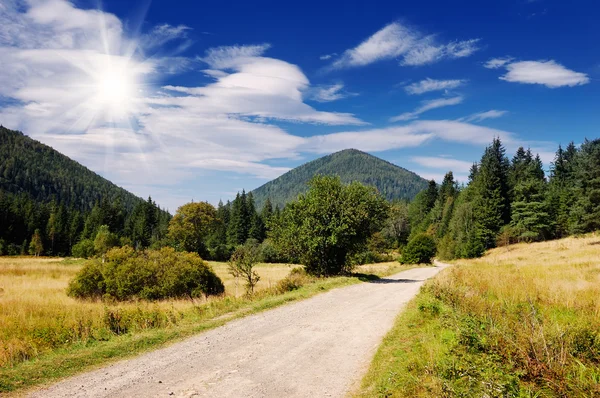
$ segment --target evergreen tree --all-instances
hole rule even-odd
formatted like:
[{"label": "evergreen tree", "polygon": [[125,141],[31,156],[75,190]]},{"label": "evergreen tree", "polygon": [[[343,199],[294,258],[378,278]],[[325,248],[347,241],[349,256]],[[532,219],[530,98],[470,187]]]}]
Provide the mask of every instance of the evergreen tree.
[{"label": "evergreen tree", "polygon": [[600,139],[596,139],[592,141],[586,139],[576,156],[574,169],[575,177],[575,192],[577,199],[570,215],[570,231],[573,233],[579,233],[588,232],[600,229]]},{"label": "evergreen tree", "polygon": [[490,146],[487,147],[481,160],[477,174],[473,181],[473,185],[475,198],[473,210],[477,225],[477,231],[476,235],[485,248],[490,248],[495,246],[496,235],[504,225],[510,221],[510,205],[508,176],[509,166],[509,162],[505,155],[505,150],[499,138],[495,138]]},{"label": "evergreen tree", "polygon": [[517,159],[516,156],[511,167],[511,173],[514,179],[511,226],[513,227],[519,240],[524,240],[528,241],[545,239],[549,238],[552,229],[548,203],[545,196],[546,192],[546,182],[542,163],[538,155],[534,159],[528,149],[524,158]]}]

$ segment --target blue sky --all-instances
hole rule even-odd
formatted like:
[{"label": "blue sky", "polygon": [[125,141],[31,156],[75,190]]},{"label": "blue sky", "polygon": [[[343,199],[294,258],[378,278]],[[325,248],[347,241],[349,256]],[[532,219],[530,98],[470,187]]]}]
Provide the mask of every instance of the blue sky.
[{"label": "blue sky", "polygon": [[129,1],[3,0],[0,6],[0,124],[23,132],[57,149],[140,196],[150,196],[172,211],[192,199],[213,202],[230,199],[241,189],[251,190],[297,165],[344,148],[361,149],[430,178],[440,179],[447,170],[451,170],[464,181],[469,167],[495,135],[502,137],[510,156],[518,146],[531,147],[549,165],[558,144],[598,137],[600,57],[598,52],[600,5],[597,1],[556,1],[550,0],[367,2],[261,2]]}]

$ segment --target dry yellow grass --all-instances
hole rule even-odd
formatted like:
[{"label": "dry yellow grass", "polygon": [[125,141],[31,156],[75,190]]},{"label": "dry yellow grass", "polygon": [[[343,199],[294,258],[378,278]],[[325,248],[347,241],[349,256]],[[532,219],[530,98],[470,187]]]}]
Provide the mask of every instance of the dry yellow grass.
[{"label": "dry yellow grass", "polygon": [[[19,257],[0,257],[0,366],[12,364],[37,356],[43,351],[70,344],[73,340],[84,341],[91,338],[96,340],[106,338],[105,311],[128,313],[138,311],[161,317],[160,322],[165,323],[173,322],[185,312],[193,308],[195,304],[188,300],[166,300],[153,303],[141,302],[128,302],[108,305],[98,301],[82,301],[66,296],[65,290],[69,282],[81,268],[83,262],[51,258]],[[261,279],[257,291],[274,285],[288,274],[292,266],[285,264],[261,264],[256,267]],[[225,283],[227,295],[241,296],[245,291],[241,280],[237,290],[235,281],[228,272],[226,263],[211,262],[212,267]],[[162,319],[162,314],[167,314],[166,319]],[[156,327],[153,323],[147,327]]]},{"label": "dry yellow grass", "polygon": [[[68,283],[82,267],[84,260],[66,260],[54,258],[14,257],[0,257],[0,367],[14,364],[36,357],[42,353],[73,344],[109,340],[113,331],[107,325],[107,316],[127,316],[129,324],[134,324],[136,329],[149,329],[176,324],[181,318],[190,314],[198,303],[194,303],[189,300],[165,300],[152,303],[144,302],[104,303],[100,301],[82,301],[67,296],[65,292]],[[255,292],[273,287],[297,265],[283,264],[260,264],[255,267],[261,278]],[[209,262],[216,273],[224,281],[227,296],[241,297],[246,291],[243,280],[236,281],[229,273],[226,262]],[[358,272],[388,274],[402,268],[397,262],[358,267]]]},{"label": "dry yellow grass", "polygon": [[600,396],[600,234],[591,234],[584,236],[531,244],[520,244],[489,250],[483,258],[453,261],[455,265],[441,273],[426,286],[400,317],[380,348],[363,383],[359,396],[491,396],[554,397]]}]

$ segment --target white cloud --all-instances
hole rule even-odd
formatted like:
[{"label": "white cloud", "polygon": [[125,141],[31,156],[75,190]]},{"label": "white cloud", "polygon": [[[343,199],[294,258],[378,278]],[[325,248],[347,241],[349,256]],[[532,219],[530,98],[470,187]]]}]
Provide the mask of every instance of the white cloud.
[{"label": "white cloud", "polygon": [[240,63],[247,61],[248,59],[258,57],[262,55],[270,48],[270,44],[266,43],[260,45],[234,46],[224,46],[208,49],[206,55],[200,59],[208,64],[212,69],[229,69],[238,67]]},{"label": "white cloud", "polygon": [[422,105],[413,111],[404,113],[394,117],[390,118],[390,122],[405,121],[415,119],[421,114],[430,110],[443,107],[455,105],[462,103],[464,98],[461,96],[455,96],[457,97],[446,98],[442,98],[431,100],[421,101]]},{"label": "white cloud", "polygon": [[409,94],[413,95],[417,95],[433,91],[447,90],[452,89],[459,87],[465,83],[465,80],[437,80],[429,78],[424,79],[424,80],[405,86],[405,91]]},{"label": "white cloud", "polygon": [[187,38],[187,33],[191,28],[184,25],[172,26],[168,24],[163,24],[154,27],[149,33],[145,34],[140,37],[140,45],[146,49],[152,49],[163,45],[170,41]]},{"label": "white cloud", "polygon": [[515,58],[509,57],[504,57],[502,58],[494,58],[487,61],[484,65],[485,68],[492,69],[497,69],[504,66],[512,61]]},{"label": "white cloud", "polygon": [[337,83],[332,85],[326,86],[318,86],[309,92],[309,98],[315,101],[320,102],[330,102],[354,96],[359,94],[348,92],[343,89],[345,85],[341,83]]},{"label": "white cloud", "polygon": [[[428,142],[441,140],[447,142],[482,147],[490,144],[494,138],[500,138],[509,152],[514,152],[519,146],[530,147],[534,153],[540,153],[544,162],[552,159],[555,143],[551,142],[538,142],[522,140],[515,133],[454,120],[424,120],[411,122],[407,125],[358,131],[347,131],[323,135],[319,135],[306,138],[297,149],[301,152],[328,153],[349,148],[354,148],[365,151],[372,152],[384,151],[422,146]],[[436,163],[446,169],[451,161],[453,167],[460,167],[463,172],[467,164],[447,159]],[[419,159],[427,159],[428,164],[432,164],[432,159],[422,158]]]},{"label": "white cloud", "polygon": [[337,56],[337,53],[333,53],[329,54],[322,55],[318,58],[321,60],[328,60],[335,56]]},{"label": "white cloud", "polygon": [[[312,87],[300,68],[287,62],[262,56],[270,45],[220,47],[208,50],[202,59],[190,59],[186,57],[160,56],[162,44],[186,39],[187,26],[160,25],[138,38],[130,37],[117,17],[103,11],[79,9],[66,0],[47,0],[24,5],[20,2],[5,0],[0,5],[0,58],[3,62],[0,77],[0,95],[11,100],[0,109],[0,123],[19,130],[52,146],[124,187],[152,187],[177,186],[203,172],[231,171],[259,178],[272,178],[286,171],[286,167],[270,166],[267,160],[296,157],[305,140],[271,123],[273,119],[304,123],[336,125],[366,125],[350,113],[320,111],[304,103],[304,93]],[[190,69],[197,62],[205,62],[209,68],[199,72],[210,76],[215,80],[207,85],[195,87],[167,87],[163,90],[146,83],[159,80],[166,74]],[[122,116],[114,114],[114,102],[122,95],[127,104]],[[157,55],[143,60],[143,50],[155,46]],[[122,94],[124,81],[135,89]],[[329,99],[342,94],[340,89],[329,92]],[[116,73],[105,79],[108,69]],[[173,204],[173,199],[165,196],[163,200]]]},{"label": "white cloud", "polygon": [[416,157],[411,157],[411,161],[421,166],[428,168],[447,170],[459,173],[468,173],[470,169],[474,162],[465,161],[451,158],[444,157],[414,156]]},{"label": "white cloud", "polygon": [[566,86],[570,87],[587,84],[590,80],[587,74],[573,71],[552,60],[547,61],[522,61],[510,63],[505,66],[508,71],[505,75],[500,77],[501,80],[512,82],[528,84],[540,84],[550,88],[556,88]]},{"label": "white cloud", "polygon": [[433,63],[448,58],[457,58],[466,57],[478,50],[477,45],[478,39],[446,43],[441,43],[432,35],[425,36],[417,30],[396,22],[386,26],[371,36],[356,47],[345,51],[332,65],[333,68],[344,68],[362,66],[386,59],[399,58],[402,65],[423,65]]},{"label": "white cloud", "polygon": [[508,111],[502,110],[488,110],[490,111],[481,112],[473,114],[463,118],[460,118],[459,121],[472,122],[479,122],[487,119],[498,118],[503,116],[508,113]]}]

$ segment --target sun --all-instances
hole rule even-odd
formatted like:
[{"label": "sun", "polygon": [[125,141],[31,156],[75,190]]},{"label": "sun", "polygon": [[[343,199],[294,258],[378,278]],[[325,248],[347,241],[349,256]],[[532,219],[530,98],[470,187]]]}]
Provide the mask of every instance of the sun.
[{"label": "sun", "polygon": [[128,60],[119,58],[111,55],[102,66],[91,74],[93,81],[93,97],[92,102],[93,106],[97,112],[105,113],[109,118],[114,120],[124,118],[135,112],[135,108],[141,91],[141,85],[139,81],[139,74],[136,69]]}]

